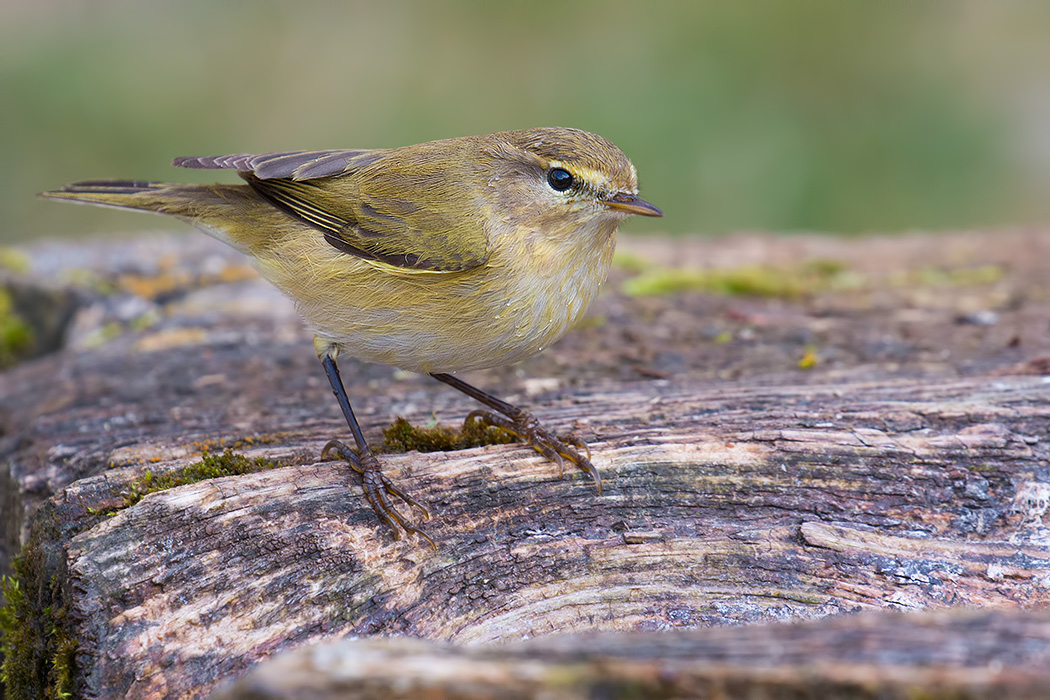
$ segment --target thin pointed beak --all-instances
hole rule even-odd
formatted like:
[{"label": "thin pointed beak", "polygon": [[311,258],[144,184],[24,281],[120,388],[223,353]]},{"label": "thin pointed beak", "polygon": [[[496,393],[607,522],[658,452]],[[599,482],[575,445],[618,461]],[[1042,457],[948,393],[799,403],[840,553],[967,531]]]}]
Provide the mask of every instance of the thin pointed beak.
[{"label": "thin pointed beak", "polygon": [[651,204],[643,200],[636,195],[620,192],[602,201],[606,206],[631,214],[655,217],[660,217],[664,216],[663,212],[658,208]]}]

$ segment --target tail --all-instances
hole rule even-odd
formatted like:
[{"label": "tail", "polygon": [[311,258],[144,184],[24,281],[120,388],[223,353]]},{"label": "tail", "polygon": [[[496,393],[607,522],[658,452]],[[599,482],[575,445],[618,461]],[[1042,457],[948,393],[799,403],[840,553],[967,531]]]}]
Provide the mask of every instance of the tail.
[{"label": "tail", "polygon": [[[119,180],[74,182],[58,190],[40,193],[42,197],[121,209],[151,212],[173,216],[196,226],[210,235],[246,253],[257,245],[266,245],[265,234],[268,228],[257,226],[260,217],[279,212],[266,204],[245,185],[196,185]],[[282,214],[278,219],[288,218]]]},{"label": "tail", "polygon": [[190,219],[198,216],[205,201],[215,197],[214,187],[124,180],[99,180],[73,183],[55,191],[43,192],[39,196],[114,208],[155,212]]}]

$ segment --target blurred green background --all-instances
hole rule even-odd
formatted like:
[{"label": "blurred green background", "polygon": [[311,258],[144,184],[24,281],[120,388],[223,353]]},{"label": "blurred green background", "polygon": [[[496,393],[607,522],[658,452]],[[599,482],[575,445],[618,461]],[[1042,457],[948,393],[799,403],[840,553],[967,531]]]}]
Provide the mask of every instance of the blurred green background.
[{"label": "blurred green background", "polygon": [[120,178],[197,181],[237,180],[233,173],[178,171],[168,167],[172,156],[340,147],[394,146],[445,137],[540,125],[576,126],[602,134],[617,143],[639,167],[643,194],[669,214],[664,220],[630,221],[629,230],[714,233],[743,229],[814,230],[847,233],[1023,224],[1050,220],[1050,2],[977,0],[896,2],[748,0],[661,2],[576,1],[484,2],[369,2],[0,0],[0,121],[3,155],[0,242],[96,232],[179,227],[160,219],[39,200],[32,194],[79,179]]}]

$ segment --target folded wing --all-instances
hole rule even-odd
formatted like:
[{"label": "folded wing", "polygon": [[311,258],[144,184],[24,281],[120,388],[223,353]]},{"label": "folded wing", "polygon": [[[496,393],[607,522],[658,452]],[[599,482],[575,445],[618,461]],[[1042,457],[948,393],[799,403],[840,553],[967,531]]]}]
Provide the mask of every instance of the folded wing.
[{"label": "folded wing", "polygon": [[393,149],[308,151],[179,158],[172,164],[182,168],[236,170],[257,193],[276,207],[321,232],[332,246],[350,255],[413,271],[454,272],[477,268],[488,259],[488,241],[482,218],[461,179],[444,172],[444,159],[434,155],[417,163],[401,155],[392,158]]}]

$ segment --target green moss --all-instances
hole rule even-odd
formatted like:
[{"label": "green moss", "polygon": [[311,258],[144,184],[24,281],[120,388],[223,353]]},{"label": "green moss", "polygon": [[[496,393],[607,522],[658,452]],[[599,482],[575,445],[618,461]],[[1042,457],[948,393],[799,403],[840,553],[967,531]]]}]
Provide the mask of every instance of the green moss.
[{"label": "green moss", "polygon": [[98,272],[84,268],[73,268],[60,273],[60,281],[66,285],[76,288],[83,289],[101,296],[110,296],[116,293],[118,289],[112,280],[107,279]]},{"label": "green moss", "polygon": [[113,321],[86,334],[80,341],[83,347],[87,349],[93,349],[101,347],[120,336],[124,330],[121,324]]},{"label": "green moss", "polygon": [[[50,697],[59,698],[68,698],[73,696],[73,680],[76,668],[75,659],[78,644],[66,625],[67,611],[64,607],[55,608],[49,607],[45,609],[45,617],[48,621],[48,636],[50,640],[51,657],[48,673],[48,689]],[[52,600],[59,600],[58,581],[52,578]]]},{"label": "green moss", "polygon": [[68,698],[73,697],[73,679],[76,667],[75,660],[77,649],[76,640],[69,636],[65,628],[57,628],[55,634],[56,644],[55,654],[53,661],[54,697],[59,698]]},{"label": "green moss", "polygon": [[[635,297],[697,292],[730,296],[750,296],[795,299],[829,291],[841,291],[863,288],[867,283],[864,277],[837,260],[817,258],[791,267],[745,266],[733,268],[671,268],[654,265],[626,265],[627,269],[639,273],[623,283],[624,294]],[[931,266],[899,271],[890,277],[890,284],[899,287],[917,286],[951,288],[993,284],[1003,279],[1005,271],[998,265],[948,269]]]},{"label": "green moss", "polygon": [[948,288],[977,286],[993,284],[1002,280],[1006,274],[1004,269],[997,265],[983,265],[976,267],[965,267],[948,269],[935,266],[924,266],[917,269],[901,270],[895,272],[889,276],[889,285],[897,287],[927,287]]},{"label": "green moss", "polygon": [[816,347],[812,345],[807,345],[804,349],[802,357],[798,361],[797,365],[799,369],[807,370],[815,367],[819,363],[818,351]]},{"label": "green moss", "polygon": [[[0,577],[5,604],[0,610],[0,652],[3,656],[3,664],[0,668],[0,682],[10,698],[36,697],[63,698],[72,697],[76,672],[77,641],[70,631],[61,583],[66,577],[46,570],[44,549],[56,546],[54,528],[39,514],[28,544],[12,563],[12,575]],[[128,487],[121,508],[130,507],[150,493],[211,478],[256,472],[280,466],[278,462],[261,458],[251,458],[227,450],[219,454],[204,453],[200,461],[166,474],[147,473]],[[88,518],[64,534],[70,537],[99,521],[95,518]],[[120,508],[105,513],[93,513],[100,516],[116,514]]]},{"label": "green moss", "polygon": [[19,274],[24,274],[30,272],[30,258],[24,253],[18,250],[4,246],[0,246],[0,269],[2,269]]},{"label": "green moss", "polygon": [[827,597],[816,595],[809,595],[803,592],[793,590],[789,591],[785,590],[783,591],[771,591],[766,594],[772,597],[792,601],[808,605],[815,606],[826,604],[828,601]]},{"label": "green moss", "polygon": [[618,268],[630,272],[638,273],[654,267],[653,263],[640,256],[630,252],[618,249],[614,252],[613,265]]},{"label": "green moss", "polygon": [[14,576],[0,576],[0,586],[6,603],[0,610],[0,652],[3,656],[3,664],[0,668],[0,682],[8,689],[25,686],[22,676],[28,665],[26,656],[30,648],[28,641],[30,635],[28,626],[22,623],[29,619],[29,611],[21,581],[20,570],[22,566],[22,557],[16,557],[13,563]]},{"label": "green moss", "polygon": [[[151,471],[147,471],[144,476],[131,484],[124,498],[123,508],[132,507],[148,494],[209,479],[263,471],[281,466],[279,462],[260,457],[250,458],[228,449],[219,454],[204,453],[200,462],[195,463],[181,469],[157,475]],[[110,511],[108,516],[117,511]]]},{"label": "green moss", "polygon": [[905,277],[905,284],[916,284],[925,286],[944,287],[960,287],[977,286],[996,283],[1004,277],[1005,273],[1002,267],[995,265],[985,265],[977,267],[969,267],[949,269],[943,269],[931,266],[925,266]]},{"label": "green moss", "polygon": [[997,473],[1001,471],[1003,467],[999,464],[993,463],[973,463],[965,465],[966,470],[980,474],[983,473]]},{"label": "green moss", "polygon": [[251,435],[238,438],[232,438],[209,440],[192,443],[203,455],[218,450],[228,451],[248,448],[260,445],[265,445],[286,443],[290,438],[291,434],[285,431],[277,431],[273,432]]},{"label": "green moss", "polygon": [[516,437],[501,429],[486,425],[476,420],[467,422],[461,430],[442,425],[423,427],[414,426],[402,417],[398,417],[392,424],[383,430],[384,437],[383,452],[400,453],[416,450],[420,452],[451,451],[486,445],[507,444],[518,441]]},{"label": "green moss", "polygon": [[40,575],[33,576],[24,550],[12,562],[13,575],[0,578],[5,604],[0,610],[0,650],[3,656],[3,664],[0,668],[0,682],[11,698],[28,697],[67,698],[72,696],[77,646],[67,627],[67,610],[53,603],[61,600],[61,593],[56,579],[52,577],[48,585],[36,597],[36,606],[30,593],[35,587],[32,581],[39,580]]},{"label": "green moss", "polygon": [[26,322],[15,312],[11,295],[6,289],[0,288],[0,370],[12,366],[18,362],[31,356],[35,348],[35,335],[30,325]]},{"label": "green moss", "polygon": [[644,296],[663,295],[687,292],[701,292],[731,296],[756,296],[774,298],[797,298],[829,290],[858,288],[865,282],[858,274],[851,271],[841,262],[827,259],[816,259],[793,267],[749,266],[710,269],[651,267],[623,283],[623,292],[629,296]]},{"label": "green moss", "polygon": [[958,285],[980,285],[996,283],[1000,281],[1004,278],[1006,273],[1002,267],[995,265],[985,265],[975,268],[962,268],[953,271],[952,278],[954,283]]},{"label": "green moss", "polygon": [[128,324],[129,328],[135,331],[144,331],[157,324],[162,319],[160,314],[155,308],[150,310],[132,319]]}]

